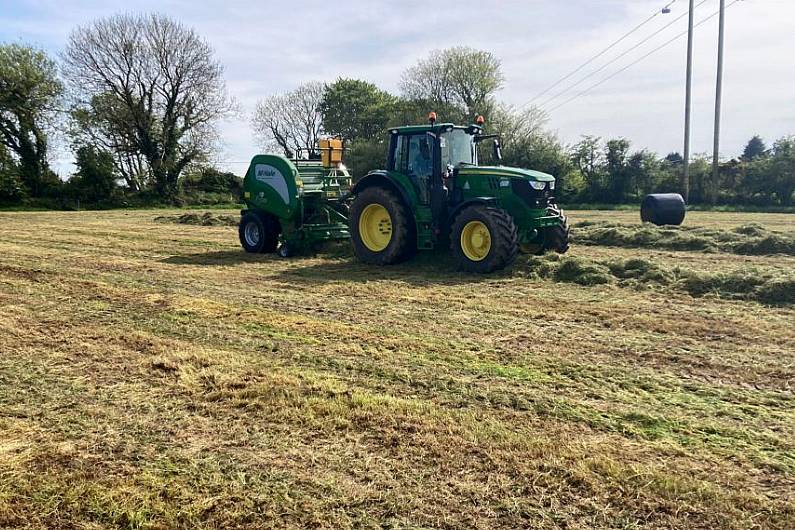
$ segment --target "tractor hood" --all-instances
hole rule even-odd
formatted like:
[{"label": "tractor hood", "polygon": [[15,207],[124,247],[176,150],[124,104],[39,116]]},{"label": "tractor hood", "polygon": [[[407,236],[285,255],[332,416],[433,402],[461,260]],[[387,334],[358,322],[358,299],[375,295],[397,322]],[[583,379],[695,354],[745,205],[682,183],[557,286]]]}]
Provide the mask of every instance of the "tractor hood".
[{"label": "tractor hood", "polygon": [[555,176],[538,171],[504,166],[466,166],[459,169],[459,175],[464,176],[483,176],[506,177],[522,178],[528,180],[543,182],[550,182],[555,181]]}]

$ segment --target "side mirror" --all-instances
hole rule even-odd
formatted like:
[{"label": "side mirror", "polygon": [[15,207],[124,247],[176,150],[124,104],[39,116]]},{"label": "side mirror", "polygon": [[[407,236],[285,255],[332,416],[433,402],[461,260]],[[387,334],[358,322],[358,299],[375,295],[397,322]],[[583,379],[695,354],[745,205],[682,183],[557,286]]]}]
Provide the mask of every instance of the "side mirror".
[{"label": "side mirror", "polygon": [[500,143],[499,138],[495,138],[493,144],[493,155],[496,161],[501,161],[502,159],[501,147]]}]

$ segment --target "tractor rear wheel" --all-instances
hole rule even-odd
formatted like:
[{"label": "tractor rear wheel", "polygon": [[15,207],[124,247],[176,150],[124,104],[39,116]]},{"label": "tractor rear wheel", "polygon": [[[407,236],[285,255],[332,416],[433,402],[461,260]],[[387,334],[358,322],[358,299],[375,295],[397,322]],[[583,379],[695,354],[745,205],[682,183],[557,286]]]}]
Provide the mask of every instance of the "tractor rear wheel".
[{"label": "tractor rear wheel", "polygon": [[559,210],[561,221],[559,225],[553,227],[549,227],[544,230],[543,239],[543,244],[544,250],[550,250],[560,254],[566,253],[570,245],[570,226],[567,217]]},{"label": "tractor rear wheel", "polygon": [[239,238],[242,246],[246,252],[253,253],[272,253],[276,251],[280,229],[278,220],[274,216],[265,213],[247,212],[242,217],[239,226]]},{"label": "tractor rear wheel", "polygon": [[519,250],[517,229],[511,216],[504,210],[483,205],[469,206],[460,212],[456,218],[451,229],[451,249],[460,269],[468,272],[483,273],[489,273],[504,268],[513,262]]},{"label": "tractor rear wheel", "polygon": [[359,260],[369,264],[386,265],[409,259],[416,249],[416,238],[411,221],[410,213],[398,196],[390,190],[382,187],[375,186],[367,188],[356,196],[350,208],[350,232],[355,253]]}]

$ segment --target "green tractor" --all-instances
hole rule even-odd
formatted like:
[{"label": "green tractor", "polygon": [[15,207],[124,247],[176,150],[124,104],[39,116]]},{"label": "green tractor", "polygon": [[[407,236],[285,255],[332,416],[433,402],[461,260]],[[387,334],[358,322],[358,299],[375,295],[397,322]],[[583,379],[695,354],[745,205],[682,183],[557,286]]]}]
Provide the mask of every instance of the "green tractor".
[{"label": "green tractor", "polygon": [[563,253],[569,249],[569,227],[566,217],[554,201],[555,177],[536,171],[500,166],[478,166],[478,145],[485,140],[493,140],[494,159],[501,160],[501,150],[498,135],[483,135],[483,117],[478,117],[477,124],[464,127],[447,123],[437,124],[435,113],[431,113],[429,125],[391,128],[387,169],[370,172],[355,183],[351,190],[352,200],[349,217],[350,232],[356,256],[364,262],[385,265],[408,259],[417,250],[434,249],[448,244],[460,269],[470,272],[487,273],[507,267],[521,251],[537,254],[550,250]]},{"label": "green tractor", "polygon": [[342,165],[342,143],[338,140],[321,140],[321,161],[292,160],[276,155],[258,155],[254,157],[244,180],[244,195],[248,208],[243,211],[239,230],[241,244],[248,252],[276,252],[286,256],[319,241],[351,238],[356,256],[363,262],[382,265],[392,264],[408,259],[417,251],[449,246],[460,270],[486,274],[507,267],[521,251],[537,254],[550,250],[562,253],[570,246],[568,221],[554,200],[555,180],[553,176],[536,171],[500,166],[478,166],[478,145],[492,139],[494,159],[501,159],[499,136],[483,134],[483,119],[479,117],[476,124],[464,127],[447,123],[437,124],[434,112],[428,125],[398,127],[390,130],[389,154],[386,169],[370,171],[352,186],[350,176]]}]

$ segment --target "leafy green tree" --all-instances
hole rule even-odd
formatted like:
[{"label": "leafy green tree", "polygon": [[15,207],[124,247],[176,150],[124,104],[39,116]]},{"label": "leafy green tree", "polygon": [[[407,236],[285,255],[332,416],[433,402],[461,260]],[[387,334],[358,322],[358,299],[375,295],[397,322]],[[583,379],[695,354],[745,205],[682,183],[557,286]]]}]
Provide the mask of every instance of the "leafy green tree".
[{"label": "leafy green tree", "polygon": [[362,80],[339,78],[338,80],[325,86],[319,108],[322,118],[323,128],[326,133],[337,136],[349,141],[358,140],[379,140],[385,138],[385,131],[393,113],[396,102],[396,98],[373,84]]},{"label": "leafy green tree", "polygon": [[793,202],[793,194],[795,190],[795,136],[786,136],[776,141],[771,149],[760,156],[756,156],[750,161],[742,161],[738,170],[741,175],[738,195],[743,201],[761,205],[779,204],[785,206],[791,206]]},{"label": "leafy green tree", "polygon": [[117,181],[114,162],[111,154],[106,151],[99,150],[92,146],[82,146],[76,150],[76,160],[77,172],[75,173],[73,185],[78,191],[78,196],[82,199],[92,202],[100,202],[110,199],[117,187]]},{"label": "leafy green tree", "polygon": [[773,162],[772,157],[759,157],[754,160],[743,164],[743,171],[741,197],[744,202],[759,205],[769,205],[774,203],[775,199],[771,184],[772,181],[771,176],[773,169]]},{"label": "leafy green tree", "polygon": [[747,142],[740,160],[747,162],[750,162],[760,157],[765,156],[767,152],[767,148],[763,140],[760,136],[756,135]]},{"label": "leafy green tree", "polygon": [[354,177],[361,177],[371,170],[386,167],[387,147],[386,142],[378,140],[355,140],[349,144],[349,149],[345,156],[345,160],[349,170]]},{"label": "leafy green tree", "polygon": [[400,84],[401,93],[406,99],[424,101],[434,105],[451,105],[462,110],[470,122],[479,114],[489,115],[495,104],[494,95],[503,85],[504,80],[499,59],[491,53],[463,46],[459,46],[448,49],[433,51],[428,58],[421,60],[404,72]]},{"label": "leafy green tree", "polygon": [[776,141],[773,146],[772,151],[770,174],[771,180],[771,188],[775,193],[780,204],[785,206],[789,206],[793,205],[793,193],[795,193],[795,136],[787,136]]},{"label": "leafy green tree", "polygon": [[208,202],[212,203],[233,202],[243,202],[243,179],[231,172],[223,171],[210,165],[202,165],[188,169],[182,183],[182,189],[187,200],[195,203]]},{"label": "leafy green tree", "polygon": [[690,163],[690,190],[688,202],[696,204],[708,202],[710,198],[712,179],[712,159],[703,153],[701,154],[696,154],[692,159]]},{"label": "leafy green tree", "polygon": [[627,186],[625,190],[625,196],[631,193],[635,199],[639,199],[649,193],[653,193],[662,173],[663,164],[655,154],[647,150],[642,150],[634,153],[629,157],[626,163],[625,172]]},{"label": "leafy green tree", "polygon": [[680,168],[684,161],[684,159],[680,153],[676,152],[670,152],[663,160],[668,163],[672,166],[677,166],[677,164]]},{"label": "leafy green tree", "polygon": [[176,201],[179,178],[187,166],[206,157],[216,139],[215,126],[219,120],[234,110],[235,106],[227,94],[223,77],[223,68],[208,42],[197,35],[195,31],[163,15],[117,15],[95,21],[72,32],[64,56],[65,71],[75,97],[75,107],[89,111],[89,115],[103,126],[95,132],[99,135],[114,134],[108,139],[119,138],[125,142],[121,149],[131,149],[145,159],[152,188],[165,200]]},{"label": "leafy green tree", "polygon": [[62,86],[58,79],[56,65],[44,52],[27,46],[3,43],[0,47],[0,142],[18,158],[18,173],[22,182],[33,196],[43,195],[49,183],[54,182],[47,161],[48,138],[47,131],[55,117],[56,108],[62,92]]},{"label": "leafy green tree", "polygon": [[601,138],[593,136],[584,136],[581,141],[573,146],[571,154],[572,161],[578,169],[584,180],[585,185],[583,199],[590,201],[605,201],[607,197],[607,174],[604,163],[604,153],[601,144]]},{"label": "leafy green tree", "polygon": [[15,204],[20,202],[24,197],[24,190],[18,172],[18,167],[8,152],[4,144],[0,143],[0,203]]},{"label": "leafy green tree", "polygon": [[609,186],[608,184],[609,192],[606,200],[612,203],[620,203],[624,202],[629,182],[629,175],[627,169],[627,160],[630,146],[630,142],[623,138],[609,140],[606,144],[605,151],[606,169]]},{"label": "leafy green tree", "polygon": [[[740,202],[745,194],[741,184],[743,173],[745,163],[737,159],[732,159],[719,164],[718,178],[716,182],[711,182],[712,186],[710,200],[714,204],[734,204]],[[714,175],[712,180],[714,181]]]}]

